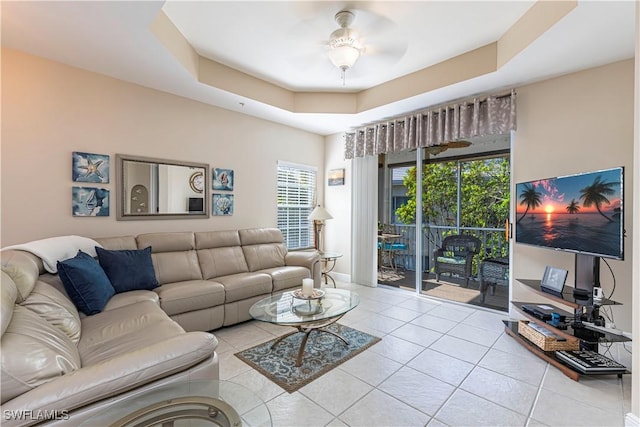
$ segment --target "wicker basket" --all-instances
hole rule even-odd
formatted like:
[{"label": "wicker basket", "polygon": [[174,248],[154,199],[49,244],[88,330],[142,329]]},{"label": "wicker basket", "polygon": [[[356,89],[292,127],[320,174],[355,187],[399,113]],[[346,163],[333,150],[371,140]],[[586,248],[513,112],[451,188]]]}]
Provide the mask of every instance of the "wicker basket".
[{"label": "wicker basket", "polygon": [[579,350],[579,339],[568,339],[565,341],[558,341],[555,334],[539,325],[534,324],[533,328],[528,321],[519,321],[518,326],[518,333],[534,344],[538,347],[545,351],[574,350]]}]

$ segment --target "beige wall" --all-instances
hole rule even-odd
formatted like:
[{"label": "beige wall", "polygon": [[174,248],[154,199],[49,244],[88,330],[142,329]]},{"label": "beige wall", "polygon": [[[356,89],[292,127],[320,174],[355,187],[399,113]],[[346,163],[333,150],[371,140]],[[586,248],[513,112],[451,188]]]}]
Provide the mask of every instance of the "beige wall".
[{"label": "beige wall", "polygon": [[[633,106],[634,60],[620,62],[517,88],[518,127],[512,145],[513,184],[536,179],[589,171],[619,166],[625,166],[625,229],[628,237],[624,241],[625,261],[607,260],[615,274],[616,288],[612,298],[626,305],[612,307],[616,327],[627,331],[632,331],[631,307],[632,281],[632,268],[634,257],[631,240],[633,212],[633,197],[637,192],[633,184]],[[547,264],[569,270],[567,284],[574,284],[574,254],[513,244],[512,278],[540,278]],[[514,280],[512,287],[512,300],[520,301],[537,299],[528,290]],[[606,296],[613,290],[613,280],[607,265],[601,263],[601,281]]]},{"label": "beige wall", "polygon": [[345,169],[345,184],[341,186],[328,186],[325,179],[325,207],[335,219],[326,221],[325,232],[325,250],[337,252],[344,255],[336,263],[334,276],[340,280],[350,281],[351,263],[351,196],[352,184],[351,161],[344,160],[344,133],[326,136],[325,176],[330,169]]},{"label": "beige wall", "polygon": [[[276,225],[276,163],[281,160],[316,166],[322,183],[324,166],[324,137],[197,102],[10,50],[2,49],[1,246],[58,235],[75,234],[95,237],[161,231],[210,230]],[[235,169],[235,211],[233,216],[194,220],[116,221],[115,153],[208,163],[212,167]],[[75,218],[71,216],[71,154],[74,150],[111,155],[111,182],[103,187],[111,189],[111,215],[107,218]],[[319,201],[324,187],[319,186]]]}]

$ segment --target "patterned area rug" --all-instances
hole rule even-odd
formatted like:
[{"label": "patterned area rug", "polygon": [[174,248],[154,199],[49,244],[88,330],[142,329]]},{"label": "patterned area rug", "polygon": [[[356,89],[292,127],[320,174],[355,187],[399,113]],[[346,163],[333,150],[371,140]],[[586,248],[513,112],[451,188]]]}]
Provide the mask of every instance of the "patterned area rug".
[{"label": "patterned area rug", "polygon": [[333,335],[316,331],[311,333],[307,342],[301,366],[296,368],[295,363],[301,341],[304,335],[303,333],[296,333],[279,342],[272,350],[271,346],[275,339],[235,354],[239,358],[290,393],[295,391],[368,348],[382,339],[346,326],[335,323],[325,328],[342,336],[349,342],[349,347]]}]

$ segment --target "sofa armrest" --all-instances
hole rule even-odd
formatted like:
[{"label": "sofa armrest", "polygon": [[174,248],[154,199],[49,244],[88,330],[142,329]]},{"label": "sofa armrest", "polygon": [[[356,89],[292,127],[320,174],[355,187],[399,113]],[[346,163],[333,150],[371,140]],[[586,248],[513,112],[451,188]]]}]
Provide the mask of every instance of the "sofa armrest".
[{"label": "sofa armrest", "polygon": [[305,267],[311,270],[313,267],[320,260],[319,254],[315,251],[297,251],[293,252],[288,252],[285,257],[285,265],[292,266],[300,266]]},{"label": "sofa armrest", "polygon": [[[62,376],[2,404],[2,411],[26,411],[39,412],[68,411],[73,417],[73,410],[114,396],[190,368],[204,361],[216,356],[217,339],[211,334],[204,332],[190,332],[161,341],[144,349],[123,354],[95,365],[83,367],[71,373]],[[25,420],[14,420],[15,424],[9,421],[7,425],[24,425]]]},{"label": "sofa armrest", "polygon": [[314,280],[314,287],[319,288],[321,287],[321,277],[322,269],[320,265],[320,256],[317,251],[297,251],[293,252],[288,252],[285,256],[285,265],[305,267],[309,269],[311,276]]}]

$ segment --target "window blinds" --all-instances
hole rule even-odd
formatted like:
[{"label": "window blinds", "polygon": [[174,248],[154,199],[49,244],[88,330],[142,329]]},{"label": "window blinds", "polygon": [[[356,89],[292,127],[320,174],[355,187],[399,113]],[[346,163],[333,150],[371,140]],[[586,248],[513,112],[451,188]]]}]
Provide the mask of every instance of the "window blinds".
[{"label": "window blinds", "polygon": [[277,226],[282,232],[288,249],[297,249],[313,247],[313,222],[307,219],[315,205],[316,195],[316,181],[317,169],[313,167],[283,162],[278,162],[277,183]]}]

